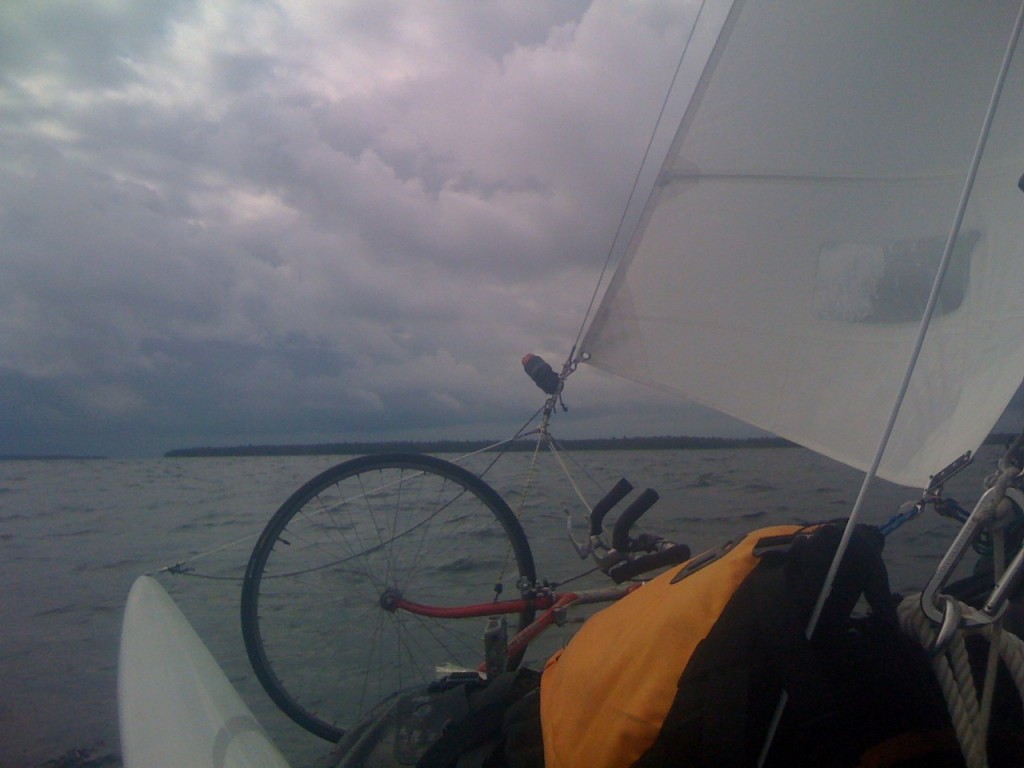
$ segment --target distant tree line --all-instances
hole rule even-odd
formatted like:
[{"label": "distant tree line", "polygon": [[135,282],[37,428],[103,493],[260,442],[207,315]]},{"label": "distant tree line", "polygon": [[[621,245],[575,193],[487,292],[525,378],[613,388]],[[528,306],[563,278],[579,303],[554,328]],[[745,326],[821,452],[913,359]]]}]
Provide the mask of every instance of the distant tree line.
[{"label": "distant tree line", "polygon": [[27,454],[17,453],[15,454],[0,454],[0,461],[64,461],[77,460],[99,460],[109,458],[103,455],[81,454]]},{"label": "distant tree line", "polygon": [[[393,452],[440,453],[465,453],[483,450],[495,445],[494,441],[472,440],[435,440],[425,441],[348,442],[304,445],[254,445],[219,447],[199,447],[170,450],[164,456],[169,458],[196,457],[292,456],[365,454]],[[636,437],[558,440],[559,445],[568,450],[651,450],[767,448],[794,447],[795,443],[776,437],[737,438],[673,436]],[[511,443],[504,443],[493,450],[516,451],[532,451],[536,444],[531,440],[519,440]]]},{"label": "distant tree line", "polygon": [[[482,450],[495,445],[494,441],[472,440],[437,440],[427,441],[344,442],[306,445],[254,445],[219,447],[197,447],[170,450],[163,455],[168,458],[195,457],[296,456],[327,455],[357,455],[390,452],[440,453],[467,453]],[[779,448],[796,447],[795,443],[775,437],[735,438],[679,436],[656,436],[589,439],[559,440],[558,445],[570,450],[683,450],[754,448]],[[0,454],[0,461],[16,461],[105,459],[103,455],[71,454],[12,454]],[[1014,433],[992,433],[984,441],[986,445],[1009,445],[1019,436]],[[534,441],[524,439],[510,443],[504,443],[493,450],[530,451],[534,449]]]}]

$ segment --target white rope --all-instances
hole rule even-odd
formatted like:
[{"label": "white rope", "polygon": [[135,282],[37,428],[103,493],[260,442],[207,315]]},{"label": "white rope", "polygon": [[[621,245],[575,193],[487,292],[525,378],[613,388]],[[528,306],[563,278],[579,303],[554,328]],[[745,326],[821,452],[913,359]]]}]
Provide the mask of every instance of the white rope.
[{"label": "white rope", "polygon": [[564,461],[561,451],[558,450],[554,443],[549,441],[549,448],[551,452],[555,457],[561,468],[564,475],[567,479],[581,503],[588,513],[592,511],[592,507],[587,500],[582,490],[577,483],[575,478]]},{"label": "white rope", "polygon": [[1000,657],[1008,669],[1024,705],[1024,640],[1009,632],[1000,632],[996,638],[996,645]]},{"label": "white rope", "polygon": [[[945,651],[933,657],[932,665],[946,702],[949,713],[968,768],[987,768],[986,733],[978,733],[979,717],[978,700],[971,673],[962,632],[957,632]],[[920,607],[920,594],[913,594],[905,598],[897,608],[903,631],[927,649],[932,646],[937,632]]]},{"label": "white rope", "polygon": [[[945,650],[933,656],[932,665],[941,689],[968,768],[987,768],[987,743],[993,691],[999,658],[1003,661],[1011,676],[1024,704],[1024,641],[995,623],[980,629],[958,630]],[[928,649],[933,646],[937,631],[921,610],[919,593],[906,596],[897,608],[903,632]],[[989,661],[980,702],[966,648],[965,638],[968,633],[980,634],[989,641]]]}]

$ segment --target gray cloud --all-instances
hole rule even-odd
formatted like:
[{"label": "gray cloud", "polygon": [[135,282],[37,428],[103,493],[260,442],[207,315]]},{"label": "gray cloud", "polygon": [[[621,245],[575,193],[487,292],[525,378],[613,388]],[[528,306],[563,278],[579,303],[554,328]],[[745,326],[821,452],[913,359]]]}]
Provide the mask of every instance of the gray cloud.
[{"label": "gray cloud", "polygon": [[[687,8],[676,3],[282,3],[281,2],[7,3],[0,14],[0,451],[152,452],[194,443],[504,434],[532,412],[539,396],[519,370],[518,357],[532,349],[560,362],[577,331],[681,46]],[[588,381],[578,390],[592,407],[625,409],[647,397]],[[623,419],[619,432],[644,431],[635,411]]]}]

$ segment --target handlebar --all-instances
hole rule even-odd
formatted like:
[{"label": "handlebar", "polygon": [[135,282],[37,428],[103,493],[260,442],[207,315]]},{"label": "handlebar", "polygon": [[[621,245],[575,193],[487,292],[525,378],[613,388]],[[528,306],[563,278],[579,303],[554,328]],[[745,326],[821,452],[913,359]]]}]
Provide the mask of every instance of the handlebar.
[{"label": "handlebar", "polygon": [[[629,534],[632,527],[641,516],[648,511],[659,498],[658,493],[650,488],[643,491],[624,511],[614,525],[612,537],[612,546],[606,557],[596,555],[598,549],[609,549],[600,540],[603,530],[603,521],[609,511],[633,490],[633,485],[622,477],[606,495],[595,504],[590,514],[591,550],[601,570],[612,578],[617,584],[649,571],[683,562],[691,558],[689,547],[644,532],[634,539]],[[649,553],[638,557],[630,556],[637,551]]]},{"label": "handlebar", "polygon": [[626,478],[621,478],[607,494],[595,504],[590,514],[590,536],[598,536],[603,532],[602,522],[607,513],[633,490],[633,486]]},{"label": "handlebar", "polygon": [[690,559],[691,555],[690,548],[684,544],[673,544],[659,551],[630,560],[623,561],[609,570],[609,574],[616,584],[652,570],[677,564]]},{"label": "handlebar", "polygon": [[626,552],[629,548],[629,531],[633,524],[659,499],[659,495],[652,489],[648,488],[627,508],[616,522],[613,530],[612,545],[614,549],[620,552]]}]

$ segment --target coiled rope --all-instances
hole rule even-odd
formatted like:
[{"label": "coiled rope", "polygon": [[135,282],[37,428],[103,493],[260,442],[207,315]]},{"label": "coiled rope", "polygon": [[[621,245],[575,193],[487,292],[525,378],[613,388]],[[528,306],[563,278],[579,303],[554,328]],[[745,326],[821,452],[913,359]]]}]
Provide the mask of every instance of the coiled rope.
[{"label": "coiled rope", "polygon": [[[968,768],[988,768],[987,739],[998,660],[1004,661],[1024,704],[1024,641],[1002,628],[1000,621],[980,628],[958,630],[946,648],[932,657],[932,665],[941,689]],[[923,614],[919,593],[907,596],[897,608],[902,630],[926,649],[933,648],[938,632],[934,624]],[[989,642],[989,655],[985,679],[980,699],[969,660],[965,639],[968,634],[979,634]],[[963,610],[970,611],[969,606],[961,605]]]}]

